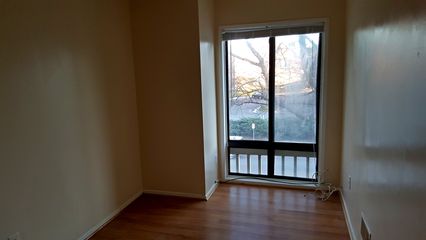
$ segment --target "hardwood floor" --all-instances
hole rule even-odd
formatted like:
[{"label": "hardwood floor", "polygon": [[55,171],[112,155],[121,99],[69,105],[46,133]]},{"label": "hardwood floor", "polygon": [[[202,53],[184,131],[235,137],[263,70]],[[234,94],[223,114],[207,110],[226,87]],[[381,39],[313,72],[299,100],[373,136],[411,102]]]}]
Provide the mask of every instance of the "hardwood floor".
[{"label": "hardwood floor", "polygon": [[308,191],[277,188],[226,184],[221,184],[209,201],[196,200],[192,199],[144,194],[128,207],[115,219],[93,236],[91,240],[134,239],[210,239],[215,240],[238,239],[244,240],[257,239],[279,239],[316,240],[349,239],[347,228],[338,195],[333,196],[326,202],[321,201]]}]

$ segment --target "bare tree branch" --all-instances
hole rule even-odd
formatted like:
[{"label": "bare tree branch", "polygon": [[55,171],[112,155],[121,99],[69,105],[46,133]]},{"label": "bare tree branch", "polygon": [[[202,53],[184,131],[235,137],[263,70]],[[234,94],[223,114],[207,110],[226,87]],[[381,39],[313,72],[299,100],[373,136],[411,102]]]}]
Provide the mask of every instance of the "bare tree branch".
[{"label": "bare tree branch", "polygon": [[246,41],[246,43],[248,47],[252,53],[258,60],[259,61],[258,65],[261,69],[261,72],[265,80],[265,86],[268,86],[269,82],[269,74],[267,66],[265,62],[265,60],[261,54],[255,49],[249,41]]},{"label": "bare tree branch", "polygon": [[[249,103],[267,106],[269,102],[265,99],[254,96],[254,93],[259,92],[264,93],[269,85],[269,81],[268,60],[260,54],[250,41],[245,41],[248,48],[256,59],[255,61],[232,53],[232,57],[248,63],[259,68],[261,72],[261,76],[256,78],[243,78],[239,79],[235,78],[235,94],[232,100],[234,105],[241,105]],[[308,61],[310,57],[313,57],[311,51],[308,51],[305,40],[309,40],[312,44],[313,50],[318,46],[311,40],[303,37],[299,39],[300,48],[299,53],[302,58],[302,69],[304,69],[303,76],[304,80],[312,90],[312,85],[309,81],[312,73],[311,68],[313,64]],[[276,53],[277,52],[288,70],[291,78],[292,73],[298,73],[291,64],[287,63],[286,55],[287,51],[292,51],[292,49],[287,48],[285,44],[278,44]],[[288,112],[292,113],[296,117],[302,120],[307,117],[298,109],[293,106],[289,106],[289,104],[283,104],[281,107],[285,108]],[[304,93],[300,92],[295,95],[308,94],[312,93]],[[258,89],[254,84],[259,84]]]},{"label": "bare tree branch", "polygon": [[260,67],[260,64],[257,62],[251,60],[247,58],[245,58],[235,54],[232,54],[232,56],[239,59],[243,61],[245,61],[253,65]]}]

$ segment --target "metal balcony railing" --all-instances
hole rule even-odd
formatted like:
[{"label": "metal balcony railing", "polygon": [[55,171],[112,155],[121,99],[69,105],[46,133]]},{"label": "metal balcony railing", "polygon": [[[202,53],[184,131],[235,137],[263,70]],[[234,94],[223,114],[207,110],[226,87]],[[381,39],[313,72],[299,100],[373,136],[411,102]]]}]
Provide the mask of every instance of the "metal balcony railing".
[{"label": "metal balcony railing", "polygon": [[[280,177],[298,178],[305,179],[316,179],[317,165],[317,158],[315,152],[288,151],[284,150],[276,150],[274,158],[274,169],[273,176]],[[261,149],[230,148],[229,165],[230,174],[255,175],[264,176],[268,175],[267,171],[268,157],[267,150]]]}]

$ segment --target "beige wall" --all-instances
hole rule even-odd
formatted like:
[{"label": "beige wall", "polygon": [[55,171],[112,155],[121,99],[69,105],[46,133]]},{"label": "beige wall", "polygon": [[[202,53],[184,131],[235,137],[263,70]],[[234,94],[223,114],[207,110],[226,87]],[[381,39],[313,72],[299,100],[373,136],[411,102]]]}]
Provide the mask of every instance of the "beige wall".
[{"label": "beige wall", "polygon": [[128,199],[142,190],[136,102],[134,84],[129,10],[126,1],[101,0],[95,1],[75,0],[51,1],[41,0],[16,1],[2,0],[0,4],[0,203],[0,239],[6,239],[10,234],[20,231],[23,239],[32,240],[75,240],[110,214]]},{"label": "beige wall", "polygon": [[133,38],[137,88],[142,156],[144,191],[162,193],[160,192],[192,194],[195,198],[204,196],[205,191],[203,139],[202,97],[201,93],[199,37],[197,0],[175,1],[160,0],[156,1],[150,1],[132,0],[131,9],[133,25]]},{"label": "beige wall", "polygon": [[222,26],[261,23],[318,18],[326,18],[329,22],[329,32],[326,56],[327,67],[326,71],[327,75],[327,86],[323,91],[326,95],[325,102],[326,112],[325,141],[321,143],[324,148],[324,152],[325,156],[321,163],[323,169],[328,169],[325,176],[325,180],[339,185],[340,177],[341,147],[342,96],[342,89],[344,73],[345,13],[345,1],[339,0],[326,0],[322,1],[310,0],[300,0],[296,1],[286,0],[249,0],[215,0],[216,29]]},{"label": "beige wall", "polygon": [[[426,40],[426,6],[424,1],[408,0],[404,1],[396,0],[350,0],[348,6],[347,69],[346,74],[342,181],[344,197],[348,208],[355,239],[361,239],[359,232],[362,212],[372,232],[372,239],[383,240],[416,239],[426,239],[425,225],[426,215],[426,109],[423,105],[426,101]],[[353,186],[349,190],[348,179],[350,175]]]},{"label": "beige wall", "polygon": [[200,48],[200,61],[201,71],[202,93],[203,121],[204,153],[204,161],[205,183],[206,193],[210,191],[215,184],[215,181],[218,180],[218,170],[217,153],[218,149],[217,144],[217,125],[216,102],[215,73],[214,42],[215,38],[214,13],[214,5],[213,0],[198,0],[199,16]]}]

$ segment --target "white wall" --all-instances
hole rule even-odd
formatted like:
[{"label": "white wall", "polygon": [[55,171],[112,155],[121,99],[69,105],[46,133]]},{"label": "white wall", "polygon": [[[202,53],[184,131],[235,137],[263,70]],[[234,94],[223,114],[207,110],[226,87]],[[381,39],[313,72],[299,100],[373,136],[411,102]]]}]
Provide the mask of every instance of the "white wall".
[{"label": "white wall", "polygon": [[214,5],[213,0],[198,0],[199,18],[200,46],[200,59],[202,91],[203,123],[204,154],[205,190],[207,194],[215,186],[215,182],[218,178],[218,170],[217,153],[218,149],[217,144],[217,121],[216,106],[215,69],[214,48],[215,44],[214,15]]},{"label": "white wall", "polygon": [[[323,173],[326,181],[339,185],[340,181],[341,143],[342,103],[342,95],[344,72],[345,16],[345,1],[339,0],[325,0],[321,1],[313,0],[256,0],[215,0],[215,20],[216,30],[223,26],[262,23],[321,18],[327,19],[329,23],[329,34],[327,37],[327,47],[325,57],[327,66],[326,87],[322,90],[322,94],[326,94],[324,105],[326,109],[325,115],[326,123],[324,126],[325,132],[323,133],[324,141],[319,143],[324,151],[324,157],[320,160],[321,168],[328,171]],[[224,144],[222,141],[219,145],[223,154],[224,151]],[[219,59],[219,54],[217,51],[217,59]]]},{"label": "white wall", "polygon": [[72,0],[54,1],[40,0],[16,1],[2,0],[0,4],[0,199],[0,239],[6,239],[10,234],[20,231],[24,240],[57,240],[76,239],[111,213],[127,200],[142,190],[141,170],[135,88],[134,83],[129,8],[127,1],[111,0]]},{"label": "white wall", "polygon": [[[396,0],[349,0],[348,7],[347,68],[346,73],[342,184],[344,188],[343,193],[349,212],[355,238],[361,240],[359,232],[362,212],[372,232],[372,240],[426,239],[425,225],[426,219],[426,109],[423,105],[426,101],[426,5],[424,1],[408,0],[404,1]],[[349,189],[348,181],[349,175],[352,179],[352,188]]]},{"label": "white wall", "polygon": [[197,0],[175,1],[160,0],[152,1],[131,0],[131,7],[133,30],[133,38],[141,141],[144,191],[159,193],[183,194],[187,196],[204,197],[205,191],[202,92],[200,62],[200,48]]}]

